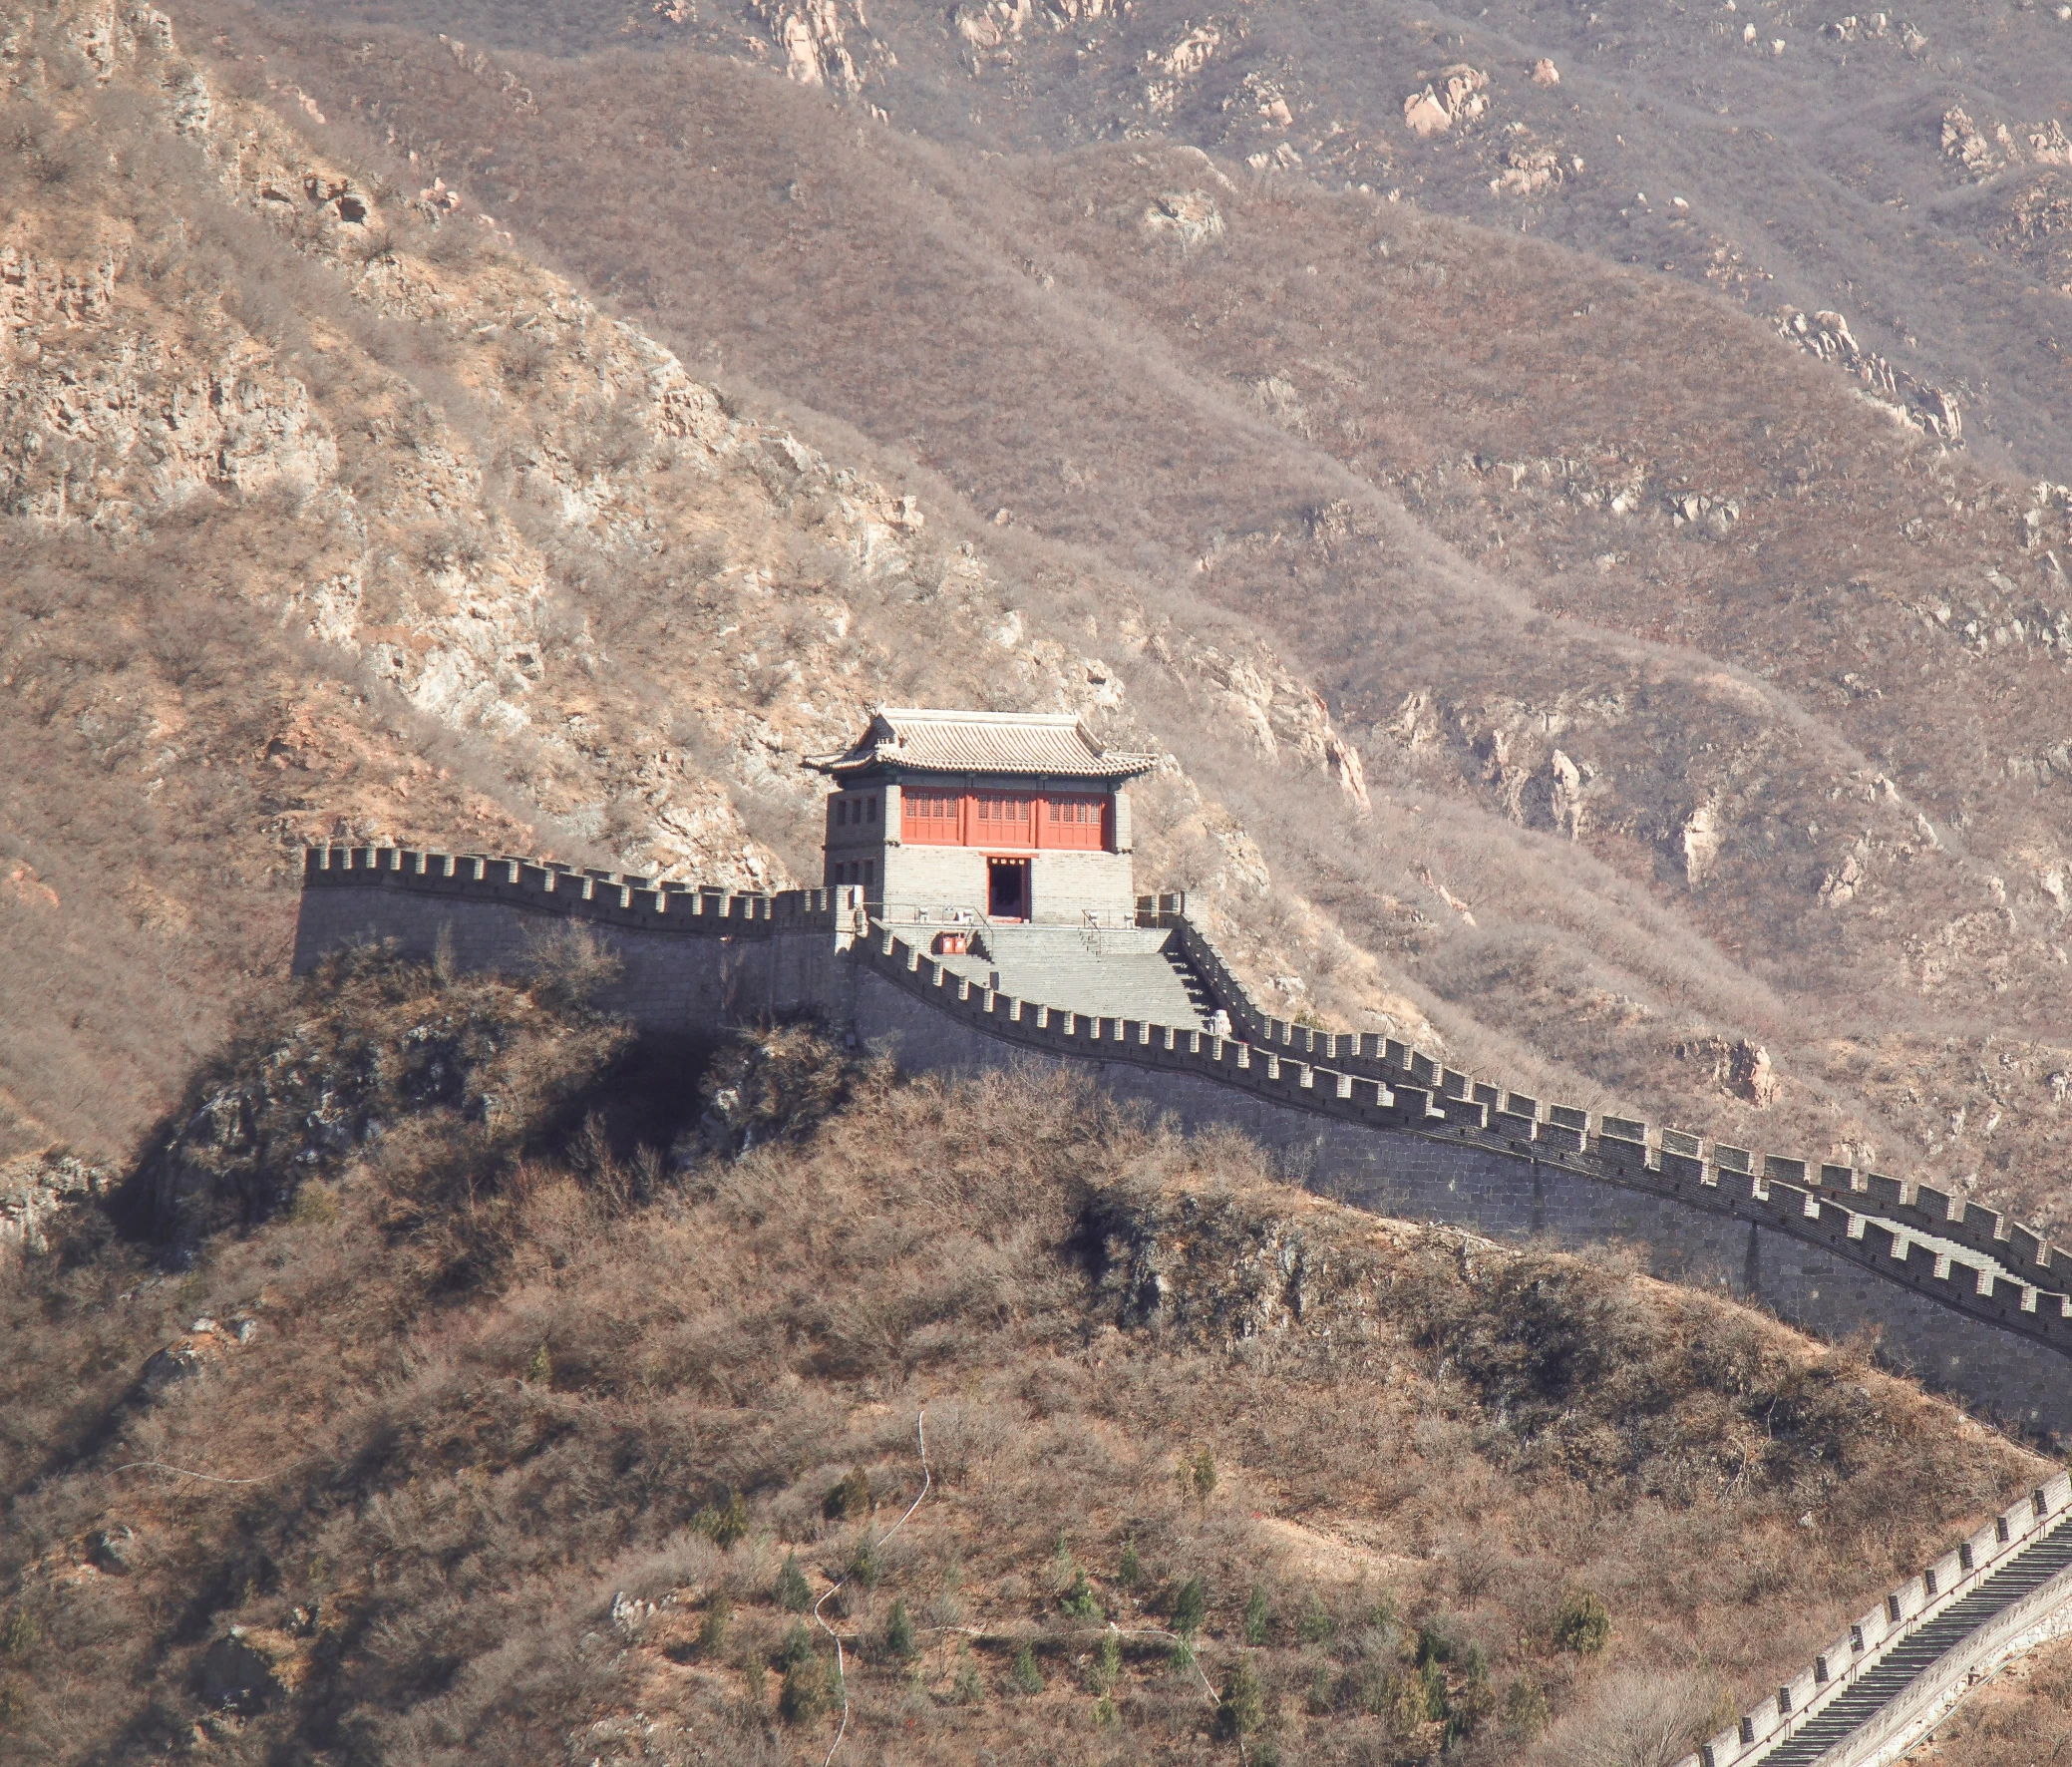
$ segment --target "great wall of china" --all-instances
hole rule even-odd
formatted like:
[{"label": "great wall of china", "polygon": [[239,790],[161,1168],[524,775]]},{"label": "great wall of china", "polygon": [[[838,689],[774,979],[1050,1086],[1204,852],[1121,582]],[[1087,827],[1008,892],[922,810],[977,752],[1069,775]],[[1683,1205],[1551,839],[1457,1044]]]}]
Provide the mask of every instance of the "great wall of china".
[{"label": "great wall of china", "polygon": [[[339,944],[376,938],[422,958],[441,945],[466,969],[521,966],[543,925],[580,920],[618,949],[624,976],[599,1002],[644,1029],[713,1036],[775,1016],[813,1012],[913,1068],[947,1072],[1030,1057],[1071,1063],[1113,1092],[1193,1124],[1232,1124],[1279,1152],[1291,1177],[1362,1208],[1574,1246],[1626,1243],[1663,1277],[1730,1290],[1830,1339],[1873,1329],[1884,1361],[2032,1436],[2072,1435],[2072,1254],[1992,1212],[1881,1174],[1735,1147],[1630,1119],[1544,1102],[1453,1069],[1390,1037],[1317,1032],[1263,1014],[1177,896],[1139,897],[1139,925],[1164,928],[1230,1024],[1227,1035],[1023,999],[975,981],[869,915],[856,887],[738,895],[524,860],[360,847],[309,850],[295,963],[301,971]],[[1684,1767],[1752,1767],[1757,1760],[1822,1767],[1870,1767],[1961,1684],[2072,1602],[2072,1490],[2061,1475],[1882,1603],[1838,1646],[1694,1756]],[[1915,1671],[1905,1652],[1954,1625],[1957,1634]]]}]

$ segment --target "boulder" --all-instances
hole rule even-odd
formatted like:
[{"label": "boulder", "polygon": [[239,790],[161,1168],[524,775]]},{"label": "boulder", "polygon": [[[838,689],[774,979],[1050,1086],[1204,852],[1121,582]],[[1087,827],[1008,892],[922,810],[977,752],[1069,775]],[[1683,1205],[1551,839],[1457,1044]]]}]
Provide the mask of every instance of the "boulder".
[{"label": "boulder", "polygon": [[135,1571],[138,1538],[134,1530],[126,1525],[116,1524],[97,1531],[88,1538],[87,1555],[90,1563],[106,1575],[128,1577]]},{"label": "boulder", "polygon": [[272,1704],[285,1690],[277,1672],[277,1652],[266,1647],[266,1638],[254,1629],[232,1625],[228,1634],[211,1644],[203,1659],[200,1674],[200,1692],[203,1702],[211,1708],[227,1708],[241,1712],[255,1712]]}]

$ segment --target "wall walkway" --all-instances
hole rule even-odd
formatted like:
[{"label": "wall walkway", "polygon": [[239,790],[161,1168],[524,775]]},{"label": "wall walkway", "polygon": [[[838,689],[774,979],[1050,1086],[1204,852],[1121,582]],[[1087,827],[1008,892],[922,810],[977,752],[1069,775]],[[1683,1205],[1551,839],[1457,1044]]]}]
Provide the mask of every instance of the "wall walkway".
[{"label": "wall walkway", "polygon": [[[1382,1213],[1468,1225],[1495,1236],[1640,1247],[1658,1274],[1742,1293],[1829,1337],[1875,1327],[1884,1359],[2017,1427],[2072,1437],[2072,1256],[2025,1228],[1928,1187],[1541,1100],[1455,1070],[1392,1038],[1318,1033],[1263,1014],[1177,895],[1139,898],[1139,924],[1167,928],[1231,1022],[1231,1035],[1074,1010],[986,988],[866,915],[856,888],[734,895],[523,860],[365,847],[309,850],[294,967],[354,940],[387,940],[422,958],[442,943],[465,968],[521,968],[556,923],[582,922],[620,951],[625,976],[600,1003],[643,1027],[712,1035],[779,1015],[811,1011],[892,1051],[905,1066],[948,1072],[1035,1058],[1093,1072],[1109,1090],[1192,1124],[1243,1128],[1314,1188]],[[1956,1691],[2072,1598],[2072,1482],[2061,1474],[1882,1601],[1804,1671],[1679,1767],[1875,1767],[1946,1707]]]},{"label": "wall walkway", "polygon": [[1141,898],[1140,919],[1170,928],[1232,1022],[1232,1035],[1082,1012],[987,989],[863,914],[855,888],[733,895],[514,859],[367,848],[312,848],[307,859],[296,968],[353,939],[390,939],[424,957],[442,936],[464,967],[518,968],[554,922],[582,921],[622,952],[625,976],[601,1003],[645,1027],[712,1035],[777,1014],[812,1012],[889,1045],[908,1066],[945,1071],[1031,1055],[1094,1068],[1110,1088],[1194,1124],[1234,1123],[1277,1150],[1317,1188],[1380,1211],[1460,1223],[1498,1235],[1643,1246],[1658,1273],[1759,1298],[1786,1317],[1832,1337],[1877,1327],[1884,1358],[2018,1428],[2072,1435],[2072,1257],[2027,1229],[1927,1187],[1541,1100],[1451,1068],[1390,1037],[1320,1033],[1263,1015],[1177,896]]}]

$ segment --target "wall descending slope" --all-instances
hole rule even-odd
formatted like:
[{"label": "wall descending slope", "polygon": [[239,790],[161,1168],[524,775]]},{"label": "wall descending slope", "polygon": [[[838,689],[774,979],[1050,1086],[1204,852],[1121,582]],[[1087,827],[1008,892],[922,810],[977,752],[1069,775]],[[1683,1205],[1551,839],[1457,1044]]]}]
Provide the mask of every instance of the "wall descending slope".
[{"label": "wall descending slope", "polygon": [[1891,1590],[1796,1677],[1680,1763],[1681,1767],[1858,1767],[1894,1757],[1939,1715],[1956,1693],[2072,1603],[2072,1478],[2061,1473],[2006,1510],[1915,1578]]},{"label": "wall descending slope", "polygon": [[387,938],[423,957],[442,939],[464,967],[518,967],[554,922],[582,921],[621,952],[625,976],[601,1002],[645,1028],[711,1035],[773,1015],[811,1012],[893,1051],[906,1066],[947,1071],[1035,1056],[1086,1068],[1112,1091],[1195,1124],[1234,1124],[1282,1154],[1292,1177],[1378,1212],[1469,1225],[1494,1235],[1642,1247],[1657,1274],[1757,1297],[1791,1320],[1829,1336],[1876,1330],[1883,1358],[2026,1430],[2072,1436],[2072,1256],[1992,1214],[1884,1176],[1744,1149],[1536,1099],[1449,1068],[1391,1038],[1318,1033],[1263,1016],[1177,897],[1144,898],[1141,918],[1177,929],[1183,951],[1232,1020],[1230,1037],[1015,998],[973,982],[864,914],[856,889],[731,896],[534,862],[363,848],[310,850],[296,967],[351,939]]}]

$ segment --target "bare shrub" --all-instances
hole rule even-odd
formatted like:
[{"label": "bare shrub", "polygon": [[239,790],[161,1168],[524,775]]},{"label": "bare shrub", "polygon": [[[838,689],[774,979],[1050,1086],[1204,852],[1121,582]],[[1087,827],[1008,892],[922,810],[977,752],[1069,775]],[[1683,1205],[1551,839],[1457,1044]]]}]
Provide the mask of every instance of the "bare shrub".
[{"label": "bare shrub", "polygon": [[1558,1767],[1668,1767],[1689,1752],[1711,1707],[1710,1689],[1696,1677],[1687,1674],[1616,1670],[1589,1687],[1578,1707],[1551,1730],[1545,1746],[1547,1759]]}]

